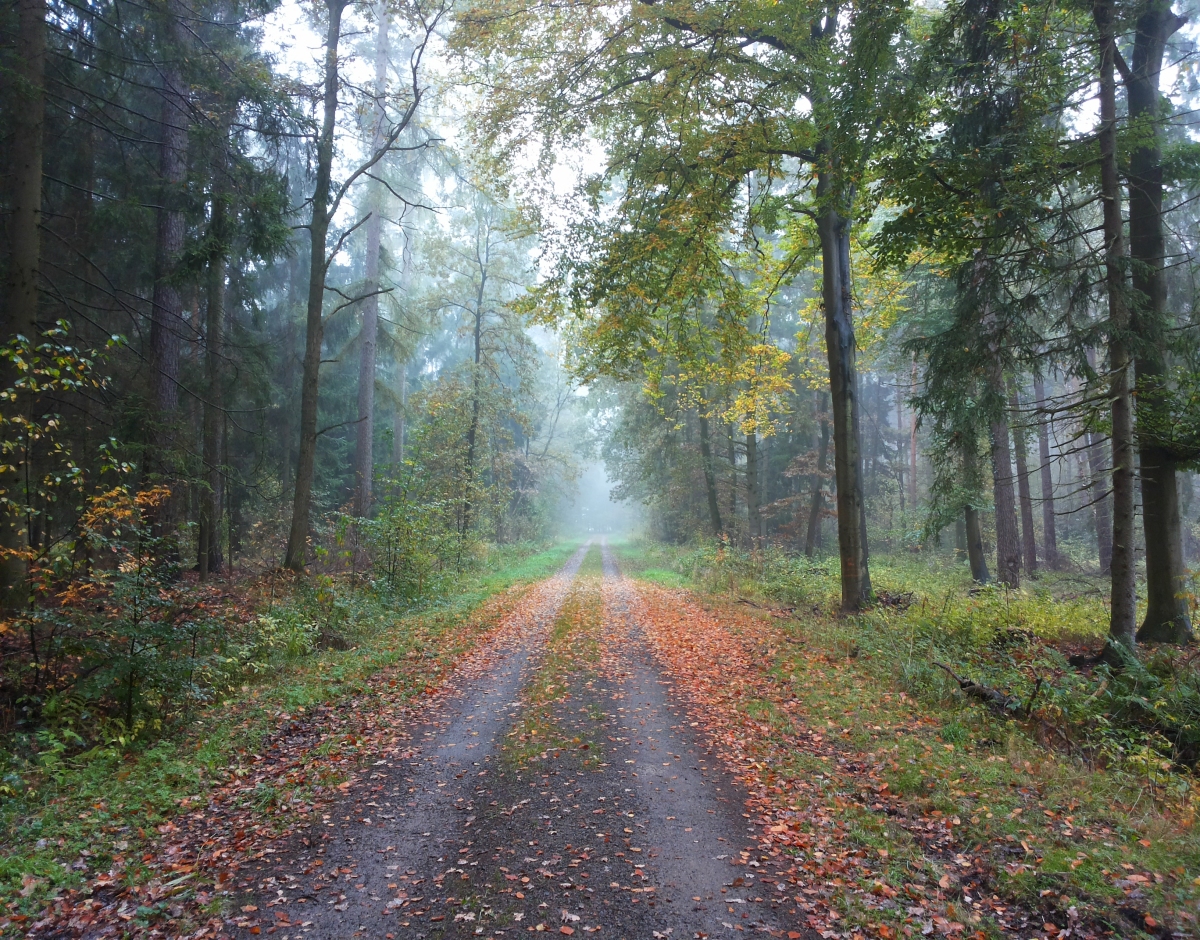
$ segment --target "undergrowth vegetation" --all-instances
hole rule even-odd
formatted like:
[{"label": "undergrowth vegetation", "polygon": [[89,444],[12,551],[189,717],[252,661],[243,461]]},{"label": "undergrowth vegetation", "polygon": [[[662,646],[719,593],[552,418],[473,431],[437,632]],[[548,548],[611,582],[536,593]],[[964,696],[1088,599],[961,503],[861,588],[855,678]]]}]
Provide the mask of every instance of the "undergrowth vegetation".
[{"label": "undergrowth vegetation", "polygon": [[1140,776],[1154,791],[1191,799],[1200,752],[1200,658],[1195,650],[1170,647],[1146,648],[1114,667],[1098,661],[1109,622],[1104,582],[1079,575],[1048,574],[1021,590],[972,584],[967,568],[930,557],[873,558],[872,569],[878,603],[858,617],[837,617],[838,559],[812,559],[775,550],[751,553],[711,544],[679,548],[640,542],[625,558],[638,576],[671,587],[687,583],[709,593],[730,595],[745,603],[772,608],[776,615],[800,618],[819,640],[859,658],[880,682],[935,705],[963,701],[962,679],[1001,694],[987,706],[1026,726],[1039,742],[1098,766],[1117,768]]},{"label": "undergrowth vegetation", "polygon": [[[765,778],[787,792],[790,780],[815,781],[852,841],[885,859],[885,884],[902,893],[930,863],[907,818],[881,815],[850,769],[873,771],[871,784],[903,799],[908,811],[951,826],[962,854],[946,862],[942,889],[966,877],[957,866],[973,862],[978,889],[1054,923],[1099,922],[1116,936],[1170,935],[1164,923],[1191,936],[1200,886],[1200,844],[1194,836],[1197,795],[1194,758],[1186,751],[1196,731],[1196,663],[1187,653],[1147,650],[1118,670],[1095,662],[1106,628],[1103,598],[1085,579],[1049,576],[1025,592],[976,588],[966,572],[912,558],[871,560],[880,603],[857,618],[837,616],[837,561],[723,551],[715,546],[673,547],[638,541],[618,548],[625,572],[670,589],[687,586],[735,634],[747,618],[771,624],[768,642],[752,631],[768,681],[764,695],[748,697],[738,705],[749,721],[777,742],[795,741],[799,716],[801,746],[785,745]],[[939,664],[1004,694],[1008,707],[972,699]],[[970,922],[970,903],[959,912]]]},{"label": "undergrowth vegetation", "polygon": [[65,709],[48,695],[35,714],[19,715],[0,740],[0,890],[24,910],[73,882],[104,857],[125,856],[131,882],[139,878],[136,847],[154,836],[153,829],[227,777],[278,723],[278,716],[359,693],[369,677],[402,661],[409,686],[396,690],[401,696],[418,695],[472,644],[481,625],[470,623],[471,614],[487,599],[515,585],[541,579],[560,567],[575,545],[563,543],[549,548],[526,545],[480,552],[474,564],[446,583],[444,591],[414,604],[387,591],[385,580],[375,584],[362,578],[319,576],[298,581],[276,574],[239,587],[240,605],[220,604],[221,596],[176,582],[173,592],[191,591],[195,609],[210,609],[209,655],[219,662],[221,679],[192,677],[196,693],[183,696],[176,708],[152,712],[166,703],[159,676],[141,684],[134,722],[128,725],[118,696],[90,695],[80,683],[65,697],[78,705]]}]

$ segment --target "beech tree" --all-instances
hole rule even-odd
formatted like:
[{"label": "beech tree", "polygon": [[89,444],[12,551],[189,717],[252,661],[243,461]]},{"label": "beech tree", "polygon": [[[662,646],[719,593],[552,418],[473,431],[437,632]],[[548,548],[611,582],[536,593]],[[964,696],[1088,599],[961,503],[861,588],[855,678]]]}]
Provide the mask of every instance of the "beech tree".
[{"label": "beech tree", "polygon": [[388,154],[397,149],[397,141],[413,119],[425,91],[421,81],[421,63],[424,52],[447,8],[444,2],[426,6],[418,3],[404,12],[416,33],[409,65],[409,85],[399,107],[379,141],[341,183],[335,186],[332,177],[341,79],[338,54],[343,14],[347,5],[343,0],[327,0],[325,51],[320,128],[314,139],[315,168],[311,218],[308,227],[310,242],[309,277],[301,390],[299,441],[291,524],[283,566],[302,571],[306,558],[318,435],[318,403],[325,322],[337,312],[369,298],[365,296],[351,297],[326,313],[325,300],[329,267],[351,233],[370,219],[369,214],[350,224],[329,244],[330,226],[352,186],[368,174]]},{"label": "beech tree", "polygon": [[[752,202],[767,213],[796,212],[812,219],[822,261],[822,295],[831,391],[843,608],[856,611],[871,595],[865,531],[850,248],[851,228],[861,206],[859,181],[885,116],[903,106],[903,88],[893,61],[903,40],[907,9],[903,3],[813,4],[801,10],[752,0],[725,7],[687,3],[640,3],[629,9],[584,3],[572,4],[570,15],[543,16],[542,8],[514,1],[475,9],[460,18],[455,41],[463,54],[488,60],[480,69],[490,91],[479,122],[485,138],[504,151],[532,125],[547,150],[592,132],[610,142],[607,172],[590,183],[594,200],[620,182],[620,222],[606,228],[586,223],[591,257],[623,258],[639,244],[686,255],[730,222],[742,180],[754,173],[764,181]],[[572,286],[572,297],[588,306],[606,301],[633,266],[613,264],[588,282],[591,290]],[[647,306],[692,289],[669,280]],[[609,323],[637,342],[639,322],[615,319]],[[512,49],[539,48],[537,60],[512,55]]]}]

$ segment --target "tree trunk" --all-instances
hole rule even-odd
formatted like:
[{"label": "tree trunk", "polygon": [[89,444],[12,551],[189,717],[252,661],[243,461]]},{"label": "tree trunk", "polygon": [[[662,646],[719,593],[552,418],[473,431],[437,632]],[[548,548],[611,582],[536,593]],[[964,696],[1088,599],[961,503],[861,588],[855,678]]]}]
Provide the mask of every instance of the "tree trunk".
[{"label": "tree trunk", "polygon": [[[44,139],[46,36],[46,0],[18,0],[18,30],[13,81],[16,92],[11,101],[11,209],[8,221],[9,267],[4,309],[0,314],[0,343],[6,343],[18,334],[34,341],[38,318],[38,283],[40,260]],[[24,555],[28,545],[28,517],[16,514],[4,514],[0,519],[0,609],[23,606],[27,601],[28,567]],[[0,474],[0,491],[11,493],[21,485],[18,472]],[[0,369],[0,388],[9,388],[15,377],[7,365]]]},{"label": "tree trunk", "polygon": [[400,402],[394,413],[393,424],[393,463],[398,469],[402,467],[404,461],[406,425],[407,387],[407,362],[401,365],[400,376]]},{"label": "tree trunk", "polygon": [[1008,423],[1002,414],[989,422],[989,435],[993,476],[993,496],[996,519],[997,576],[999,580],[1015,588],[1019,585],[1020,551],[1013,483],[1012,459]]},{"label": "tree trunk", "polygon": [[824,494],[823,487],[827,464],[828,449],[830,438],[830,427],[827,418],[827,402],[825,393],[818,392],[818,406],[821,434],[818,452],[817,471],[813,479],[811,504],[806,535],[805,555],[812,558],[821,543],[821,533],[824,509]]},{"label": "tree trunk", "polygon": [[[356,450],[355,454],[356,482],[354,514],[362,519],[369,515],[372,501],[375,380],[378,326],[379,288],[379,259],[382,228],[383,186],[373,179],[369,185],[368,205],[371,214],[366,224],[365,293],[369,295],[363,300],[357,402]],[[388,40],[388,11],[385,2],[376,5],[377,31],[375,54],[375,88],[376,104],[372,152],[376,152],[385,145],[385,101],[389,47]]]},{"label": "tree trunk", "polygon": [[228,242],[226,166],[222,155],[228,137],[229,123],[222,123],[220,143],[222,154],[213,168],[214,179],[209,232],[210,248],[205,331],[205,357],[206,391],[203,409],[202,454],[207,487],[201,489],[198,535],[198,566],[200,580],[206,580],[211,570],[220,570],[221,562],[219,530],[223,500],[222,485],[221,435],[224,411],[222,370]]},{"label": "tree trunk", "polygon": [[[986,377],[992,413],[989,419],[989,437],[993,484],[993,498],[995,513],[997,578],[1014,588],[1019,586],[1020,549],[1013,481],[1012,456],[1007,417],[1005,383],[995,313],[989,301],[983,297],[980,319],[988,353]],[[986,293],[989,261],[981,249],[974,262],[973,287]]]},{"label": "tree trunk", "polygon": [[[965,540],[972,578],[976,583],[987,584],[990,580],[983,543],[980,515],[976,507],[968,503],[964,508]],[[963,442],[963,467],[965,479],[973,485],[978,478],[978,459],[975,440],[973,436]]]},{"label": "tree trunk", "polygon": [[13,81],[15,93],[10,103],[12,128],[10,157],[11,207],[7,229],[10,254],[6,298],[0,342],[5,342],[19,334],[33,340],[38,316],[38,283],[40,258],[44,140],[46,38],[46,0],[18,0],[18,30]]},{"label": "tree trunk", "polygon": [[759,480],[758,442],[756,432],[746,434],[746,452],[747,458],[745,483],[748,524],[751,548],[761,548],[761,516]]},{"label": "tree trunk", "polygon": [[[919,491],[917,477],[918,465],[918,420],[917,410],[914,406],[910,413],[909,444],[909,500],[914,514],[917,508]],[[914,360],[911,373],[911,387],[915,389],[918,378],[917,362]]]},{"label": "tree trunk", "polygon": [[1037,556],[1031,490],[1030,484],[1025,429],[1021,426],[1020,411],[1021,405],[1016,380],[1010,379],[1008,383],[1010,411],[1013,417],[1014,427],[1013,439],[1016,463],[1022,539],[1022,557],[1026,572],[1032,577],[1037,571]]},{"label": "tree trunk", "polygon": [[1187,601],[1184,597],[1185,583],[1175,461],[1169,449],[1160,442],[1159,434],[1168,431],[1169,419],[1164,406],[1166,375],[1165,349],[1167,287],[1164,268],[1165,244],[1162,205],[1163,178],[1160,76],[1167,39],[1186,21],[1172,12],[1169,0],[1143,0],[1138,7],[1131,73],[1126,79],[1130,125],[1137,142],[1129,157],[1129,227],[1134,301],[1130,319],[1131,334],[1139,338],[1135,369],[1137,391],[1143,522],[1146,543],[1147,613],[1136,638],[1140,641],[1185,643],[1192,635]]},{"label": "tree trunk", "polygon": [[[817,225],[822,253],[822,293],[825,318],[827,352],[832,403],[842,607],[845,612],[858,611],[872,596],[866,543],[862,472],[859,396],[856,368],[856,342],[853,329],[851,302],[850,241],[850,220],[841,216],[833,205],[827,205],[820,214]],[[830,200],[831,174],[821,170],[818,175],[818,199]]]},{"label": "tree trunk", "polygon": [[467,436],[467,451],[463,484],[465,494],[460,543],[465,540],[472,521],[477,439],[481,415],[481,392],[482,326],[484,314],[484,301],[487,278],[487,268],[481,265],[480,278],[477,289],[473,334],[473,363],[472,378],[471,419]]},{"label": "tree trunk", "polygon": [[710,431],[707,417],[701,411],[698,415],[700,438],[700,445],[710,519],[714,537],[719,538],[723,532],[711,450]]},{"label": "tree trunk", "polygon": [[905,478],[906,474],[903,458],[903,446],[898,442],[904,439],[900,436],[904,430],[903,398],[899,390],[900,386],[899,377],[897,375],[895,384],[897,389],[896,400],[896,406],[898,449],[895,467],[902,525],[906,525],[907,510]]},{"label": "tree trunk", "polygon": [[1112,551],[1112,524],[1109,503],[1109,493],[1105,478],[1108,461],[1103,436],[1092,431],[1087,431],[1087,455],[1090,474],[1088,493],[1093,508],[1096,530],[1099,566],[1102,575],[1107,576],[1111,575]]},{"label": "tree trunk", "polygon": [[730,468],[730,481],[728,518],[728,535],[731,542],[737,537],[737,493],[738,489],[737,478],[738,474],[736,460],[737,456],[733,425],[729,426],[727,440],[727,456]]},{"label": "tree trunk", "polygon": [[983,545],[982,530],[979,512],[975,507],[969,505],[964,508],[965,537],[972,578],[976,583],[985,584],[991,581]]},{"label": "tree trunk", "polygon": [[187,94],[178,64],[185,56],[186,35],[178,0],[169,0],[166,7],[166,51],[162,71],[161,141],[159,173],[161,185],[157,224],[157,236],[150,332],[151,373],[153,401],[160,425],[155,446],[159,451],[149,463],[165,469],[166,430],[178,405],[180,350],[185,329],[182,298],[174,279],[178,260],[184,246],[185,224],[183,209],[184,189],[186,183],[189,116]]},{"label": "tree trunk", "polygon": [[326,42],[322,125],[317,150],[316,173],[310,228],[310,265],[301,395],[300,436],[291,526],[284,565],[291,570],[302,571],[305,565],[316,452],[320,363],[323,343],[325,278],[328,262],[326,257],[332,168],[338,97],[338,49],[341,19],[346,0],[326,0],[329,18]]},{"label": "tree trunk", "polygon": [[1034,391],[1037,402],[1038,418],[1039,471],[1043,522],[1043,554],[1046,567],[1051,570],[1058,569],[1060,562],[1057,550],[1057,532],[1054,497],[1054,491],[1049,441],[1049,417],[1046,404],[1044,381],[1040,375],[1034,374]]},{"label": "tree trunk", "polygon": [[1116,43],[1113,0],[1095,0],[1093,9],[1100,49],[1100,77],[1099,100],[1101,126],[1098,137],[1101,161],[1101,190],[1104,217],[1106,284],[1109,312],[1108,339],[1112,436],[1112,496],[1113,502],[1109,641],[1132,649],[1136,642],[1135,474],[1135,460],[1132,401],[1130,384],[1129,313],[1126,292],[1123,224],[1117,150],[1117,114],[1115,69]]}]

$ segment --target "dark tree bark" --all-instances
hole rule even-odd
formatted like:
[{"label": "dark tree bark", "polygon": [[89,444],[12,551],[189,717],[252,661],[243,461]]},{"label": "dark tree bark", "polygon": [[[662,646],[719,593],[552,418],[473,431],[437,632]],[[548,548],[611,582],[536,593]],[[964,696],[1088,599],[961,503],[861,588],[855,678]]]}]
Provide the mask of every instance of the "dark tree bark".
[{"label": "dark tree bark", "polygon": [[1172,12],[1170,0],[1144,0],[1138,6],[1132,65],[1123,71],[1127,93],[1130,125],[1137,142],[1129,157],[1129,224],[1133,298],[1130,321],[1131,333],[1139,338],[1135,369],[1138,407],[1139,455],[1146,554],[1147,612],[1136,638],[1142,642],[1187,642],[1192,636],[1188,605],[1184,595],[1185,579],[1175,457],[1161,439],[1169,423],[1164,404],[1167,370],[1165,352],[1167,286],[1164,269],[1165,245],[1163,214],[1162,118],[1160,76],[1167,39],[1186,21]]},{"label": "dark tree bark", "polygon": [[185,329],[182,298],[175,277],[177,264],[184,245],[185,223],[183,209],[184,187],[186,183],[189,128],[189,106],[180,64],[184,60],[187,36],[182,19],[183,13],[178,0],[169,0],[166,6],[164,31],[165,61],[162,67],[161,133],[159,174],[161,187],[157,224],[157,236],[150,332],[150,347],[152,394],[160,427],[155,446],[161,450],[149,464],[165,469],[163,449],[167,442],[166,431],[178,406],[180,350]]},{"label": "dark tree bark", "polygon": [[1020,413],[1021,406],[1018,388],[1015,380],[1010,378],[1008,383],[1010,411],[1013,417],[1014,432],[1013,438],[1017,472],[1018,493],[1020,509],[1022,544],[1022,560],[1026,571],[1031,577],[1037,572],[1037,554],[1032,500],[1025,431],[1021,424]]},{"label": "dark tree bark", "polygon": [[985,584],[991,581],[983,545],[982,530],[979,512],[975,507],[969,505],[964,508],[964,519],[966,543],[972,578],[976,583]]},{"label": "dark tree bark", "polygon": [[14,93],[11,100],[11,165],[9,169],[11,209],[8,217],[9,265],[0,341],[6,342],[17,334],[32,339],[38,319],[38,286],[41,238],[45,109],[46,0],[17,0],[18,24],[12,81]]},{"label": "dark tree bark", "polygon": [[[989,421],[989,435],[991,456],[996,527],[997,578],[1012,587],[1019,587],[1020,550],[1013,482],[1012,456],[1009,435],[1009,428],[1005,413],[1001,411]],[[998,366],[994,366],[989,377],[994,389],[998,389],[1003,402],[1003,377],[999,373]]]},{"label": "dark tree bark", "polygon": [[[976,507],[968,503],[964,508],[965,540],[972,578],[976,583],[985,584],[991,580],[984,551],[980,515]],[[975,440],[971,438],[963,443],[963,463],[964,475],[969,482],[978,479],[978,457],[975,447]]]},{"label": "dark tree bark", "polygon": [[722,535],[723,531],[711,449],[710,430],[707,416],[701,412],[698,416],[700,440],[700,446],[710,519],[714,536],[718,538]]},{"label": "dark tree bark", "polygon": [[284,565],[291,570],[302,571],[305,565],[315,467],[320,366],[323,342],[325,277],[328,265],[326,244],[330,220],[331,181],[339,81],[338,68],[338,49],[342,14],[346,4],[345,0],[326,0],[328,21],[325,51],[322,125],[317,147],[316,172],[310,224],[310,259],[305,346],[301,384],[300,435],[292,518]]},{"label": "dark tree bark", "polygon": [[[17,0],[18,30],[13,81],[15,93],[10,101],[12,133],[11,144],[11,209],[8,220],[9,266],[4,308],[0,315],[0,343],[6,343],[18,334],[34,340],[38,318],[38,286],[41,238],[45,108],[46,0]],[[23,556],[28,546],[28,519],[15,513],[0,515],[0,608],[20,607],[26,603],[27,564]],[[0,490],[11,492],[20,486],[19,473],[0,474]],[[0,387],[8,387],[14,377],[6,366],[0,369]]]},{"label": "dark tree bark", "polygon": [[987,298],[990,262],[983,250],[976,254],[972,275],[972,288],[981,300],[980,320],[988,354],[985,367],[991,414],[988,423],[995,515],[997,576],[1000,581],[1014,587],[1019,586],[1020,557],[1021,551],[1017,520],[1010,437],[1007,416],[1004,370],[1001,354],[1001,343],[995,310]]},{"label": "dark tree bark", "polygon": [[737,493],[738,487],[737,478],[738,474],[736,444],[733,427],[731,424],[728,429],[727,444],[727,455],[730,471],[730,481],[728,518],[728,535],[731,541],[737,537]]},{"label": "dark tree bark", "polygon": [[[366,223],[365,292],[367,296],[362,304],[362,320],[359,339],[360,353],[357,399],[354,514],[364,518],[369,515],[372,502],[375,386],[380,278],[379,263],[382,227],[383,187],[377,180],[371,180],[368,204],[371,214]],[[385,144],[385,100],[389,49],[388,36],[388,13],[386,2],[376,5],[377,29],[375,55],[375,109],[372,152],[378,152]]]},{"label": "dark tree bark", "polygon": [[758,441],[756,433],[746,433],[745,445],[747,458],[745,482],[750,547],[761,548],[761,514],[759,480],[759,466]]},{"label": "dark tree bark", "polygon": [[[201,490],[198,535],[198,567],[200,580],[206,580],[210,572],[221,569],[220,524],[223,501],[223,475],[221,447],[224,411],[224,378],[223,374],[225,303],[229,235],[228,228],[228,190],[225,179],[226,165],[222,157],[215,164],[209,233],[210,249],[205,330],[205,357],[206,391],[203,407],[202,453],[207,486]],[[228,126],[225,122],[220,144],[223,149],[228,136]]]},{"label": "dark tree bark", "polygon": [[1060,564],[1057,548],[1057,529],[1055,511],[1054,490],[1049,441],[1049,418],[1045,396],[1044,380],[1041,375],[1034,374],[1034,391],[1038,409],[1037,424],[1039,452],[1039,470],[1043,524],[1043,556],[1046,567],[1051,570],[1057,570]]},{"label": "dark tree bark", "polygon": [[812,558],[820,546],[824,509],[824,479],[827,469],[827,461],[830,436],[830,427],[827,417],[827,399],[825,393],[817,392],[818,400],[818,412],[821,434],[818,450],[817,471],[812,480],[812,497],[806,534],[805,555]]},{"label": "dark tree bark", "polygon": [[[1086,449],[1089,471],[1088,498],[1092,505],[1097,541],[1098,558],[1101,574],[1107,577],[1111,575],[1112,553],[1112,518],[1110,508],[1110,490],[1106,479],[1109,461],[1104,436],[1088,428],[1086,432]],[[1096,351],[1090,347],[1086,353],[1089,366],[1094,373],[1100,371]]]},{"label": "dark tree bark", "polygon": [[1108,459],[1103,436],[1093,431],[1087,431],[1087,456],[1089,472],[1088,497],[1092,503],[1096,530],[1099,566],[1102,575],[1107,576],[1111,575],[1112,551],[1112,520],[1109,503],[1109,490],[1106,484],[1106,474]]},{"label": "dark tree bark", "polygon": [[1101,123],[1098,138],[1101,162],[1101,185],[1105,241],[1106,289],[1109,309],[1108,340],[1112,434],[1112,536],[1109,640],[1132,649],[1136,642],[1135,467],[1133,412],[1130,377],[1131,365],[1124,236],[1117,151],[1117,116],[1115,62],[1117,53],[1113,0],[1094,0],[1093,12],[1100,48],[1100,77],[1099,102]]},{"label": "dark tree bark", "polygon": [[829,171],[819,170],[818,175],[818,199],[827,203],[819,215],[817,225],[822,255],[822,288],[832,408],[842,607],[845,612],[859,611],[872,597],[865,530],[859,394],[856,367],[856,342],[853,330],[850,283],[850,220],[839,213],[832,201],[833,180]]}]

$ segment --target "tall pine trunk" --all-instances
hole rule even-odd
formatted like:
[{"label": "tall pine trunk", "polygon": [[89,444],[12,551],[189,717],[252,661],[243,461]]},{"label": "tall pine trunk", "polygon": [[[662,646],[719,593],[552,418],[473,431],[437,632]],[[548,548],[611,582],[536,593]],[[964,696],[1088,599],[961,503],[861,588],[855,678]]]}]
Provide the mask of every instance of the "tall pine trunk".
[{"label": "tall pine trunk", "polygon": [[[0,328],[0,344],[20,335],[34,341],[38,318],[38,284],[40,260],[44,147],[46,33],[46,0],[18,0],[18,30],[13,83],[15,93],[10,101],[12,133],[10,155],[11,209],[8,221],[9,268]],[[24,555],[28,545],[28,517],[15,513],[0,515],[0,608],[22,607],[27,601],[27,565]],[[13,496],[20,487],[20,471],[0,473],[0,490]],[[15,377],[7,366],[0,368],[0,388],[8,388]]]},{"label": "tall pine trunk", "polygon": [[1008,422],[1002,418],[993,418],[989,423],[989,435],[993,476],[993,497],[995,509],[997,578],[1012,587],[1018,587],[1021,556],[1014,495],[1012,461]]},{"label": "tall pine trunk", "polygon": [[10,118],[12,129],[9,169],[11,208],[7,224],[9,247],[9,265],[0,341],[5,342],[19,334],[32,340],[38,317],[38,285],[41,239],[45,106],[46,20],[46,0],[19,0],[14,73],[11,78],[13,90]]},{"label": "tall pine trunk", "polygon": [[[1021,555],[1016,513],[1011,448],[1006,410],[1001,407],[989,420],[989,437],[993,485],[993,499],[995,510],[997,579],[1013,587],[1018,587]],[[989,367],[988,381],[995,396],[1004,403],[1004,380],[999,363],[994,358]]]},{"label": "tall pine trunk", "polygon": [[180,68],[185,55],[186,37],[179,0],[168,0],[165,11],[164,45],[162,70],[161,135],[159,158],[160,191],[150,333],[152,397],[160,427],[154,446],[157,451],[147,463],[162,470],[166,468],[164,449],[169,439],[166,435],[178,405],[180,352],[185,328],[182,297],[175,279],[177,265],[184,246],[185,226],[183,207],[187,169],[189,119],[187,94]]},{"label": "tall pine trunk", "polygon": [[1112,553],[1112,520],[1109,503],[1109,490],[1106,484],[1106,476],[1108,460],[1103,436],[1090,430],[1086,434],[1089,475],[1088,495],[1092,503],[1096,530],[1098,557],[1101,574],[1108,577],[1111,573]]},{"label": "tall pine trunk", "polygon": [[1129,157],[1129,224],[1133,295],[1130,323],[1131,333],[1139,338],[1135,367],[1138,408],[1140,470],[1146,555],[1147,613],[1137,636],[1138,641],[1185,642],[1192,636],[1188,605],[1184,597],[1185,579],[1175,457],[1159,436],[1169,432],[1165,403],[1166,366],[1167,286],[1164,269],[1165,243],[1162,205],[1163,184],[1160,76],[1167,39],[1185,23],[1172,12],[1169,0],[1145,0],[1138,6],[1132,66],[1125,80],[1131,129],[1137,142]]},{"label": "tall pine trunk", "polygon": [[1101,185],[1105,242],[1106,288],[1109,314],[1108,335],[1112,437],[1112,531],[1109,641],[1132,649],[1136,642],[1135,473],[1133,413],[1130,377],[1131,366],[1129,346],[1130,313],[1126,295],[1125,250],[1117,151],[1117,116],[1115,62],[1117,53],[1113,0],[1097,0],[1092,4],[1100,49],[1100,127],[1098,138],[1101,162]]},{"label": "tall pine trunk", "polygon": [[1018,388],[1015,380],[1010,378],[1008,383],[1010,411],[1013,419],[1013,440],[1016,464],[1022,540],[1022,559],[1027,573],[1032,576],[1037,572],[1037,553],[1025,429],[1021,426],[1020,411],[1021,406]]},{"label": "tall pine trunk", "polygon": [[200,580],[205,580],[211,572],[221,568],[219,529],[223,499],[223,482],[221,444],[224,410],[224,379],[222,367],[223,357],[227,259],[229,239],[227,211],[228,192],[224,154],[229,128],[228,119],[221,126],[220,155],[213,168],[214,182],[212,192],[209,234],[210,248],[205,331],[205,360],[206,392],[203,406],[202,455],[207,486],[201,489],[198,535],[198,567]]},{"label": "tall pine trunk", "polygon": [[315,467],[319,390],[319,376],[323,343],[325,279],[328,265],[326,243],[330,221],[329,213],[339,79],[338,72],[338,50],[341,20],[346,0],[326,0],[329,17],[325,51],[322,125],[317,148],[316,173],[310,225],[310,260],[305,343],[301,384],[300,436],[291,525],[284,566],[295,571],[302,571],[305,565]]},{"label": "tall pine trunk", "polygon": [[872,596],[865,531],[859,395],[856,367],[856,342],[853,327],[851,302],[850,241],[851,221],[839,213],[833,199],[831,174],[823,170],[818,173],[818,198],[827,203],[820,213],[817,224],[822,256],[822,292],[833,419],[833,431],[842,605],[844,612],[858,611]]},{"label": "tall pine trunk", "polygon": [[1055,511],[1054,489],[1049,440],[1049,423],[1051,419],[1048,413],[1045,391],[1044,378],[1039,374],[1034,375],[1034,392],[1038,411],[1037,420],[1039,455],[1039,470],[1043,524],[1043,556],[1047,569],[1056,570],[1060,564],[1057,546],[1057,525]]},{"label": "tall pine trunk", "polygon": [[[366,223],[365,291],[367,295],[362,304],[362,319],[359,342],[360,352],[357,398],[354,514],[359,517],[369,516],[372,502],[375,382],[378,328],[379,288],[380,284],[379,261],[382,228],[383,186],[376,180],[371,180],[368,200],[370,215]],[[389,47],[388,38],[388,10],[385,2],[376,6],[377,29],[375,55],[375,108],[372,153],[376,152],[385,145],[385,101]]]},{"label": "tall pine trunk", "polygon": [[[991,580],[984,551],[980,514],[977,507],[968,502],[964,507],[965,540],[972,578],[976,583],[985,584]],[[975,481],[978,477],[978,458],[974,437],[964,440],[962,453],[964,476],[968,481]]]}]

